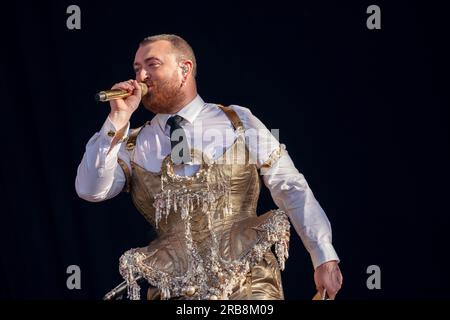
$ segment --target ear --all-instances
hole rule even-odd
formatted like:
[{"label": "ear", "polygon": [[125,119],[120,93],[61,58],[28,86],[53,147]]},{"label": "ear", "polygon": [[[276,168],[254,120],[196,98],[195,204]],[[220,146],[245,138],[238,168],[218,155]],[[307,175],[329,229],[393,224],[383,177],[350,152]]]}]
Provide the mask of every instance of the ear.
[{"label": "ear", "polygon": [[181,64],[181,66],[180,66],[182,70],[183,78],[186,79],[189,74],[192,73],[193,65],[192,61],[190,60],[184,60]]}]

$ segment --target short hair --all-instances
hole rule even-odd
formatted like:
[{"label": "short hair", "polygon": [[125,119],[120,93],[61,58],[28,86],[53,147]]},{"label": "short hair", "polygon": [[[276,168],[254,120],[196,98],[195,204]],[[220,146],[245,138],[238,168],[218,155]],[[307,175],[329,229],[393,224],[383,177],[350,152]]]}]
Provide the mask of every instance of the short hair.
[{"label": "short hair", "polygon": [[192,47],[184,39],[179,36],[172,34],[162,34],[158,35],[155,35],[144,38],[140,43],[139,46],[143,46],[147,44],[162,40],[165,40],[171,43],[172,47],[178,52],[177,59],[179,61],[185,59],[191,60],[193,64],[193,76],[196,77],[197,69],[197,65],[195,56]]}]

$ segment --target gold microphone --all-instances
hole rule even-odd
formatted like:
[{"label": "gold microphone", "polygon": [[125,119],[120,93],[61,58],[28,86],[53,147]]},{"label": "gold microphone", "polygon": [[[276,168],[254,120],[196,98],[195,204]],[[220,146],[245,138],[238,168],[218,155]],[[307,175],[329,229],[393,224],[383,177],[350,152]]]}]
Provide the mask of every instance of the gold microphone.
[{"label": "gold microphone", "polygon": [[[116,99],[122,99],[132,95],[132,92],[126,90],[120,89],[113,89],[109,90],[101,91],[95,95],[95,100],[97,101],[104,102]],[[146,84],[140,82],[139,84],[141,87],[141,97],[147,94],[148,92],[148,88]]]}]

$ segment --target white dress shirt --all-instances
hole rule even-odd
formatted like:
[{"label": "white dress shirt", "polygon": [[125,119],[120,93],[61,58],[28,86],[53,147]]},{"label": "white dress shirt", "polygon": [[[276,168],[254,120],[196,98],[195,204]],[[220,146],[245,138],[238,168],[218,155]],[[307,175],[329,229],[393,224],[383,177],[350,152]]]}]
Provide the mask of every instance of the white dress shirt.
[{"label": "white dress shirt", "polygon": [[[332,245],[332,235],[330,223],[325,213],[315,198],[304,177],[295,167],[288,153],[284,151],[281,156],[268,170],[264,170],[263,180],[277,206],[286,212],[292,224],[311,256],[314,268],[327,261],[339,259]],[[78,196],[90,202],[102,201],[113,197],[120,193],[126,181],[125,175],[117,161],[118,157],[125,161],[131,171],[130,155],[126,148],[126,142],[119,142],[109,151],[113,137],[109,136],[108,132],[117,130],[108,117],[101,130],[92,137],[87,144],[83,158],[78,168],[75,185]],[[186,134],[189,146],[202,151],[211,159],[218,159],[236,140],[236,133],[229,119],[216,104],[205,103],[199,95],[177,113],[185,119],[181,124]],[[170,128],[166,123],[171,114],[158,114],[142,130],[137,138],[135,150],[131,156],[134,162],[149,171],[160,172],[162,160],[171,152],[171,144],[169,134]],[[260,169],[274,151],[280,148],[280,144],[260,120],[253,115],[249,109],[232,104],[231,108],[239,115],[245,129],[246,144],[252,160]],[[174,167],[178,175],[193,175],[196,171],[199,165],[185,164]],[[129,132],[129,125],[125,134]]]}]

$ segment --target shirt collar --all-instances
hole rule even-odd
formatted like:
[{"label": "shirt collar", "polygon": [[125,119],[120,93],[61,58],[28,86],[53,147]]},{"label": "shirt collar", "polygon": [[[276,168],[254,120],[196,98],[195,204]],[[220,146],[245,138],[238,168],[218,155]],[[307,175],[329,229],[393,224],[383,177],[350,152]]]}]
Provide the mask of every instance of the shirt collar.
[{"label": "shirt collar", "polygon": [[[195,120],[205,104],[202,98],[198,94],[194,99],[185,106],[179,111],[176,114],[183,117],[187,121],[192,124]],[[165,130],[166,123],[169,118],[175,114],[166,114],[159,113],[155,117],[157,122],[160,126],[163,131]]]}]

